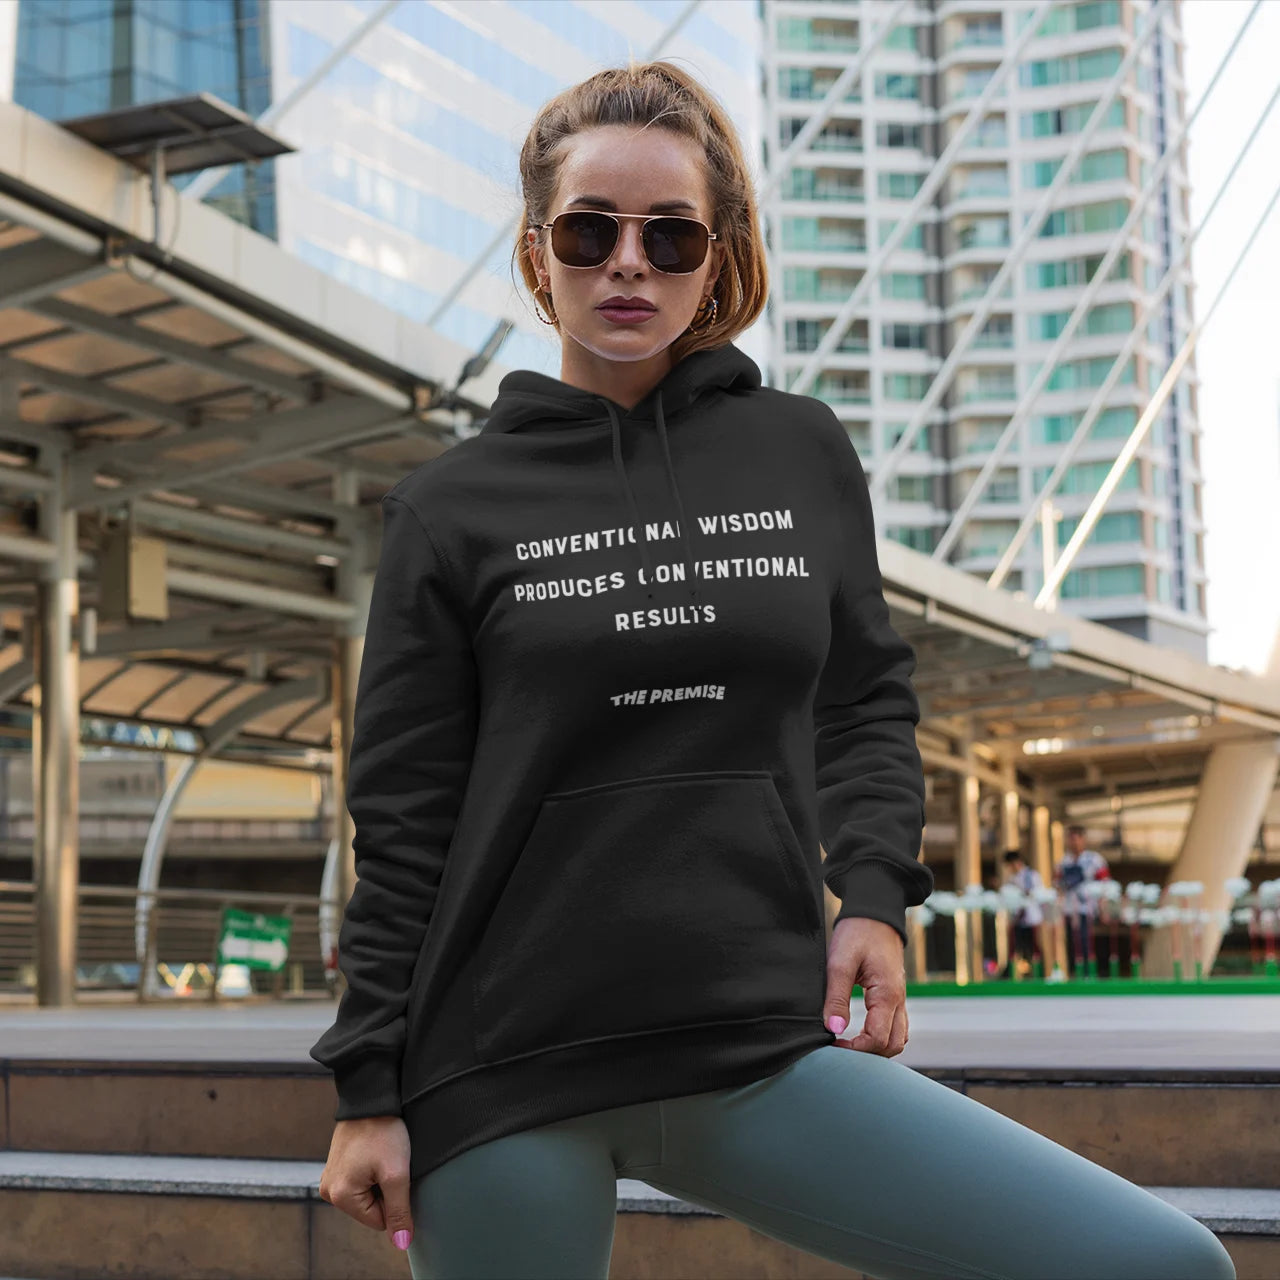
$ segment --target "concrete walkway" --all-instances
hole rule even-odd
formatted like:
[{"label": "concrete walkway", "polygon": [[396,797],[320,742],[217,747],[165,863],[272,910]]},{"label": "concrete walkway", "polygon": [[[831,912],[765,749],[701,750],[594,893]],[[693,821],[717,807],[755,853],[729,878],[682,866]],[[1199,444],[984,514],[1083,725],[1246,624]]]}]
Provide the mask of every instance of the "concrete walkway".
[{"label": "concrete walkway", "polygon": [[[1262,1070],[1280,1074],[1280,996],[1221,996],[961,998],[909,998],[910,1042],[898,1060],[915,1068],[1017,1068]],[[202,1002],[140,1006],[127,998],[105,999],[95,995],[73,1009],[41,1007],[11,999],[0,1003],[0,1057],[75,1060],[194,1060],[308,1064],[310,1047],[333,1020],[337,1002],[323,998],[211,1006]],[[853,1033],[862,1026],[857,1006]]]}]

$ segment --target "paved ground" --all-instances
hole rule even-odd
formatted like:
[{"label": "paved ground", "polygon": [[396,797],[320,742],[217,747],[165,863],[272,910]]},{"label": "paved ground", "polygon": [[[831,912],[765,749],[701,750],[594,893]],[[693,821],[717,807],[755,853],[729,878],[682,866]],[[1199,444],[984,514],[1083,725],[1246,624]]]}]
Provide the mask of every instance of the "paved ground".
[{"label": "paved ground", "polygon": [[[910,998],[910,1042],[899,1060],[914,1067],[1069,1068],[1265,1068],[1280,1072],[1280,996],[1228,996],[959,998]],[[150,1005],[93,998],[74,1009],[42,1008],[10,1000],[0,1003],[0,1058],[53,1058],[83,1060],[205,1059],[230,1061],[311,1062],[307,1051],[333,1019],[337,1002],[322,999],[246,1005]]]}]

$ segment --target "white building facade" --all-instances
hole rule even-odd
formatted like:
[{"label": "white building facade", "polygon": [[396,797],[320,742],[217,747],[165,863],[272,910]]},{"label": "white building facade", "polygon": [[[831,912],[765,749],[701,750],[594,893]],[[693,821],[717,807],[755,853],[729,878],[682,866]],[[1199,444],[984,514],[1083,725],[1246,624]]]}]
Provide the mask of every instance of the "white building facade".
[{"label": "white building facade", "polygon": [[[1143,190],[1159,158],[1186,118],[1178,5],[1162,5],[1156,30],[1121,76],[1121,63],[1144,31],[1147,0],[1059,0],[1011,68],[904,241],[882,261],[878,252],[1032,15],[1032,0],[938,0],[909,5],[867,60],[858,85],[832,110],[822,131],[800,155],[770,206],[774,274],[771,325],[777,383],[790,385],[868,269],[876,274],[841,342],[826,355],[808,392],[828,400],[842,417],[872,477],[916,411],[1103,94],[1118,80],[1117,95],[951,375],[936,407],[890,472],[877,513],[882,532],[924,552],[933,552]],[[1190,230],[1185,150],[1179,147],[1050,375],[946,550],[946,559],[988,578],[1111,370],[1136,325],[1144,329],[1053,496],[1060,548],[1066,544],[1192,325],[1191,265],[1184,263],[1165,299],[1142,315]],[[1192,358],[1061,584],[1057,605],[1146,639],[1205,656],[1207,631],[1196,380]],[[771,158],[786,147],[894,5],[887,0],[764,0],[766,146]],[[1035,596],[1045,579],[1038,522],[1000,585]]]}]

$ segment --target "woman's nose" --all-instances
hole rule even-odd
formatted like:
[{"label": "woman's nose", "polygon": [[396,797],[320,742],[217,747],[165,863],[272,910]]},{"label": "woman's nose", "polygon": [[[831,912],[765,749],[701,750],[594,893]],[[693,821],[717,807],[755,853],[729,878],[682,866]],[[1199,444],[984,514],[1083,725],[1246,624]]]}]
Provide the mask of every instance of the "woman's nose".
[{"label": "woman's nose", "polygon": [[642,231],[643,224],[639,220],[627,219],[622,221],[618,244],[615,248],[613,259],[614,265],[634,266],[647,264],[647,258],[643,248]]}]

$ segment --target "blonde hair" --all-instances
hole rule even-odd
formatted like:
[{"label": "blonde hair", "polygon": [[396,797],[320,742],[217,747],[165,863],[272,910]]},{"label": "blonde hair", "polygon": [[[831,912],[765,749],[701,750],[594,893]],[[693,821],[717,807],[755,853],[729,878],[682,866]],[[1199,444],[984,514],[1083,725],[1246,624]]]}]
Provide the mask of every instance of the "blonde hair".
[{"label": "blonde hair", "polygon": [[[721,104],[699,81],[668,61],[630,62],[626,67],[605,69],[564,90],[540,107],[522,147],[519,164],[523,208],[514,252],[527,287],[558,328],[558,321],[540,286],[526,237],[530,226],[547,222],[567,141],[580,132],[604,125],[656,126],[696,141],[706,155],[706,182],[711,207],[709,221],[722,249],[722,266],[712,291],[718,307],[713,325],[682,333],[670,346],[675,363],[696,350],[723,346],[750,326],[765,307],[768,288],[766,253],[759,225],[753,182],[735,126]],[[693,322],[695,329],[710,311],[709,305]]]}]

